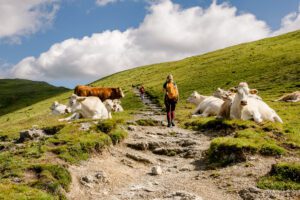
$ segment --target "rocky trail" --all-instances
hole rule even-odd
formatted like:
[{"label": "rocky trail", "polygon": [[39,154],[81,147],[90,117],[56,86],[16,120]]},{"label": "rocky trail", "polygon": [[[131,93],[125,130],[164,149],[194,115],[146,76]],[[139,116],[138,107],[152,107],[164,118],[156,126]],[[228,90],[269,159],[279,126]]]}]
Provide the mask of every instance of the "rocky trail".
[{"label": "rocky trail", "polygon": [[[206,169],[205,163],[202,158],[203,152],[209,148],[211,138],[206,134],[183,129],[177,126],[170,128],[165,126],[165,117],[158,106],[152,103],[146,95],[143,101],[147,106],[147,108],[134,115],[134,119],[128,127],[128,138],[123,142],[106,150],[99,155],[95,155],[90,159],[81,163],[80,165],[69,167],[72,177],[72,182],[70,191],[67,195],[68,199],[81,200],[103,199],[108,200],[136,200],[140,199],[163,200],[202,200],[249,199],[294,199],[296,195],[291,192],[281,192],[263,191],[255,187],[255,182],[258,177],[267,173],[270,168],[265,165],[269,166],[276,161],[273,159],[263,159],[259,157],[254,157],[247,162],[247,166],[243,163],[228,167],[216,170],[210,170]],[[136,120],[152,120],[158,122],[156,126],[143,126],[135,124]],[[137,95],[139,91],[135,91]]]}]

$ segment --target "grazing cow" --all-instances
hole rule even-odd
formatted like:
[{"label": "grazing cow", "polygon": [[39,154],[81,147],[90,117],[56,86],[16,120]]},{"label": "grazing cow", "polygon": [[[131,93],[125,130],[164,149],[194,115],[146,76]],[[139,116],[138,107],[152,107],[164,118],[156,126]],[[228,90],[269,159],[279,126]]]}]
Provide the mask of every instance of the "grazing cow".
[{"label": "grazing cow", "polygon": [[56,101],[51,105],[50,110],[51,110],[53,115],[57,115],[69,113],[71,112],[70,109],[71,108],[69,108],[65,105],[61,104]]},{"label": "grazing cow", "polygon": [[93,87],[81,85],[79,85],[75,87],[74,93],[79,96],[95,96],[100,98],[102,102],[106,100],[107,99],[119,99],[124,97],[125,96],[121,88],[111,88]]},{"label": "grazing cow", "polygon": [[74,119],[78,119],[81,117],[85,118],[98,119],[106,119],[110,118],[108,110],[98,97],[80,97],[74,94],[70,97],[69,102],[69,106],[71,110],[72,115],[69,117],[63,119],[59,119],[59,121],[69,121]]},{"label": "grazing cow", "polygon": [[230,111],[233,100],[235,96],[235,93],[230,92],[226,92],[226,93],[222,95],[222,99],[224,102],[221,107],[219,112],[217,116],[218,119],[230,119]]},{"label": "grazing cow", "polygon": [[[193,113],[192,112],[193,116],[199,116],[203,117],[214,116],[218,114],[220,110],[222,103],[223,105],[223,100],[219,98],[211,96],[204,96],[199,94],[198,92],[194,91],[191,96],[187,99],[187,101],[196,105],[198,105],[197,106]],[[202,114],[198,115],[196,114],[200,113]]]},{"label": "grazing cow", "polygon": [[300,91],[295,91],[295,92],[288,94],[285,95],[274,101],[278,101],[291,102],[299,102],[300,100]]},{"label": "grazing cow", "polygon": [[234,97],[230,111],[230,118],[236,119],[240,119],[245,120],[254,119],[255,122],[260,123],[264,120],[267,120],[273,122],[278,122],[283,123],[281,119],[276,113],[273,109],[272,109],[264,102],[263,101],[252,97],[248,95],[252,94],[256,94],[257,92],[258,91],[254,89],[250,90],[247,83],[245,82],[241,82],[237,88],[235,97]]}]

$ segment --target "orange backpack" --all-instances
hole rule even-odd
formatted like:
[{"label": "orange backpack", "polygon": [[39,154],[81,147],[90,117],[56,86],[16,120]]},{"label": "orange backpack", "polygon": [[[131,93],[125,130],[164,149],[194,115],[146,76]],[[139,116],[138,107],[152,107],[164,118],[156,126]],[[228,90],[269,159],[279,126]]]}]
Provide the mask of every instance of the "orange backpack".
[{"label": "orange backpack", "polygon": [[177,88],[174,83],[170,82],[172,83],[167,83],[166,87],[167,95],[169,99],[177,99],[178,97],[178,92]]}]

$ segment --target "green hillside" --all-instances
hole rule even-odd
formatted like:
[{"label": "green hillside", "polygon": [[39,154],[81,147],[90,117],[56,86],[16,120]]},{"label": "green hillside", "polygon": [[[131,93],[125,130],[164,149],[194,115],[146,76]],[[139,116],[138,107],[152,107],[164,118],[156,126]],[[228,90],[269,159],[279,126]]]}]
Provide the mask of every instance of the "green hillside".
[{"label": "green hillside", "polygon": [[[56,100],[65,104],[72,91],[53,96],[42,101],[36,102],[29,101],[31,105],[0,116],[0,144],[4,150],[0,151],[0,199],[3,192],[19,195],[25,193],[32,199],[38,199],[38,191],[48,199],[62,195],[59,191],[61,187],[68,191],[70,180],[67,170],[53,159],[53,154],[67,163],[76,163],[83,159],[87,159],[90,153],[104,146],[121,140],[125,135],[116,124],[120,124],[131,117],[132,113],[143,107],[138,98],[134,96],[132,86],[144,84],[146,90],[158,103],[163,104],[162,86],[167,75],[172,73],[180,91],[180,100],[177,110],[177,115],[180,125],[197,130],[213,128],[218,125],[224,125],[237,131],[233,137],[219,137],[214,139],[208,155],[213,162],[224,155],[220,148],[229,147],[234,151],[243,151],[250,148],[252,153],[273,156],[286,155],[300,157],[300,103],[285,103],[272,101],[286,93],[299,90],[300,86],[300,30],[276,37],[239,45],[198,56],[191,57],[178,61],[145,66],[117,73],[94,82],[91,85],[98,86],[122,87],[126,95],[122,102],[125,112],[112,115],[113,119],[93,128],[92,132],[77,131],[80,121],[69,124],[57,121],[59,117],[50,115],[49,106]],[[218,122],[214,118],[192,119],[190,114],[194,107],[186,102],[186,98],[195,90],[202,94],[209,95],[218,87],[228,89],[242,81],[247,81],[250,87],[258,89],[260,95],[283,119],[284,125],[268,123],[258,125],[253,122],[243,122],[236,120]],[[30,128],[34,125],[47,129],[52,128],[56,130],[55,136],[40,142],[30,143],[10,151],[5,149],[11,149],[7,143],[17,139],[21,130]],[[34,170],[41,179],[25,181],[18,185],[13,182],[13,177],[26,178],[26,172]],[[108,126],[110,130],[107,134],[103,132]],[[264,181],[259,184],[265,187]],[[222,152],[219,156],[216,152]],[[48,194],[53,195],[48,198]]]},{"label": "green hillside", "polygon": [[56,87],[49,84],[45,82],[41,82],[19,79],[0,79],[0,116],[14,111],[19,109],[25,107],[29,106],[35,103],[48,98],[67,91],[68,89],[61,87]]}]

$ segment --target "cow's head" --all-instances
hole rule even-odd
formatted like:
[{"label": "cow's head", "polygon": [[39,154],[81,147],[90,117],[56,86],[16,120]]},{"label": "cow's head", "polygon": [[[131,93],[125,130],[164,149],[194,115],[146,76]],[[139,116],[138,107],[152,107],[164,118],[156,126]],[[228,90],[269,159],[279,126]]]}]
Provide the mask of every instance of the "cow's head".
[{"label": "cow's head", "polygon": [[229,103],[233,102],[234,96],[235,98],[235,93],[230,91],[226,91],[221,97],[224,102],[231,102]]},{"label": "cow's head", "polygon": [[236,87],[236,92],[238,96],[240,101],[240,105],[242,106],[246,106],[248,103],[249,94],[250,95],[258,94],[256,93],[259,92],[255,89],[249,89],[248,84],[245,82],[241,82],[237,88]]},{"label": "cow's head", "polygon": [[116,107],[114,103],[111,99],[108,99],[103,102],[103,103],[105,106],[108,112],[114,111],[115,112]]},{"label": "cow's head", "polygon": [[213,96],[218,98],[222,98],[222,96],[226,94],[227,91],[224,90],[220,88],[216,88],[218,89],[214,92]]},{"label": "cow's head", "polygon": [[60,104],[56,101],[51,105],[50,110],[53,110]]},{"label": "cow's head", "polygon": [[74,112],[81,109],[81,102],[85,100],[87,98],[85,97],[80,97],[75,94],[71,94],[73,95],[69,98],[69,103],[68,107],[69,107],[71,112]]},{"label": "cow's head", "polygon": [[187,102],[195,104],[197,104],[204,100],[204,96],[200,95],[197,91],[195,91],[188,97]]}]

